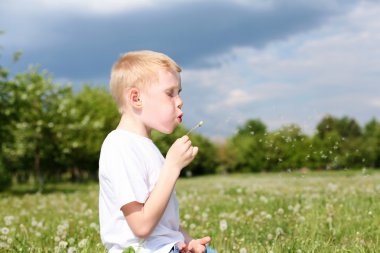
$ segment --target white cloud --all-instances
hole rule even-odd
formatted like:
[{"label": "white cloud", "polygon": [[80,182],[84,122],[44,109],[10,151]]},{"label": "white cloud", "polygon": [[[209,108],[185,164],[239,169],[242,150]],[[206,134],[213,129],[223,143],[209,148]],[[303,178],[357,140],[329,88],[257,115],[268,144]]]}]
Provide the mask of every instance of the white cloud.
[{"label": "white cloud", "polygon": [[209,103],[207,107],[206,108],[208,112],[219,111],[234,108],[248,104],[253,101],[255,101],[259,99],[259,97],[254,95],[255,94],[250,94],[250,92],[245,91],[241,89],[231,89],[223,98],[222,97],[218,103]]},{"label": "white cloud", "polygon": [[[47,0],[29,0],[25,1],[19,0],[4,0],[8,10],[30,13],[31,11],[35,13],[50,12],[57,12],[62,13],[66,12],[71,13],[80,13],[89,14],[106,15],[128,11],[137,10],[135,9],[150,7],[155,5],[155,2],[151,0],[106,0],[108,1],[100,0],[53,0],[55,1]],[[19,6],[22,5],[28,6],[28,8],[23,8]]]},{"label": "white cloud", "polygon": [[209,88],[213,87],[218,99],[210,101],[207,107],[209,113],[221,117],[216,124],[225,126],[221,120],[228,118],[230,123],[240,124],[250,118],[260,118],[272,129],[276,129],[285,124],[294,123],[298,124],[309,134],[313,132],[317,123],[328,113],[338,116],[347,116],[356,118],[362,125],[373,117],[380,117],[380,98],[373,98],[373,94],[380,94],[380,60],[380,5],[369,2],[361,2],[358,6],[346,15],[332,19],[319,29],[308,33],[294,36],[285,41],[273,43],[263,49],[245,48],[236,48],[231,52],[220,57],[221,67],[208,70],[191,70],[191,79],[197,79],[200,87]]},{"label": "white cloud", "polygon": [[380,98],[376,98],[378,99],[372,99],[369,101],[369,105],[374,107],[376,108],[380,108]]}]

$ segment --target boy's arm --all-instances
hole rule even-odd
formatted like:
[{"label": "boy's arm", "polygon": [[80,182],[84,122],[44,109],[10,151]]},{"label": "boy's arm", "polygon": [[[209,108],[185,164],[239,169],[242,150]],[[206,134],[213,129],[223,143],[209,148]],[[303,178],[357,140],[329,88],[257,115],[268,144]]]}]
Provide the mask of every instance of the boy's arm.
[{"label": "boy's arm", "polygon": [[145,203],[132,202],[120,207],[131,229],[136,236],[141,238],[145,238],[149,236],[161,218],[166,208],[178,177],[179,177],[180,171],[192,161],[198,152],[198,148],[192,146],[188,136],[184,136],[178,139],[171,147],[168,152],[165,161],[164,166],[153,190]]}]

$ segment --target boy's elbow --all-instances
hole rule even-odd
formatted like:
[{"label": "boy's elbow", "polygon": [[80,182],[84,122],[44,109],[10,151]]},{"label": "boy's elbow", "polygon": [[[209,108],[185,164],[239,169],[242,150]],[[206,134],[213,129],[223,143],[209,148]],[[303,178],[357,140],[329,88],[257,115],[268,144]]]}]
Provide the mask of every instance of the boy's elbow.
[{"label": "boy's elbow", "polygon": [[132,231],[136,237],[141,238],[139,239],[144,239],[148,238],[153,231],[153,228],[152,228],[148,226],[138,226],[140,227],[135,227],[137,228],[132,229]]}]

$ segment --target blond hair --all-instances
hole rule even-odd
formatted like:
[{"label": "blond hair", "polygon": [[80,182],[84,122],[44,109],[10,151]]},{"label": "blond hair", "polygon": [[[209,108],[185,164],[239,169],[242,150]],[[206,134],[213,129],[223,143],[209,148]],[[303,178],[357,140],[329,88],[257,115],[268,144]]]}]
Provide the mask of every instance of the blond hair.
[{"label": "blond hair", "polygon": [[125,89],[136,87],[142,89],[147,88],[150,83],[157,81],[159,70],[163,70],[177,72],[181,72],[181,68],[176,63],[176,62],[166,55],[158,52],[145,50],[143,51],[134,51],[123,54],[113,66],[111,73],[110,85],[111,93],[118,107],[120,113],[122,113],[124,104],[123,94]]}]

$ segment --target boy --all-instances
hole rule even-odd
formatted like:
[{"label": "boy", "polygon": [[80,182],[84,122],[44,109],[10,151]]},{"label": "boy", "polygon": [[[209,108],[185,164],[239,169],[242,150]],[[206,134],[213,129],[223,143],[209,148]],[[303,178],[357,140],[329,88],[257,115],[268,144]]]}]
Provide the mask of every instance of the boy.
[{"label": "boy", "polygon": [[151,51],[137,51],[124,54],[114,65],[111,73],[110,88],[121,115],[120,124],[105,138],[101,151],[99,165],[99,181],[100,185],[99,200],[100,231],[102,242],[110,253],[118,253],[129,247],[140,253],[156,252],[160,253],[179,252],[206,252],[206,244],[210,242],[210,236],[194,240],[180,227],[179,210],[174,188],[177,179],[182,169],[194,159],[198,151],[198,147],[193,147],[188,136],[177,139],[168,151],[165,160],[151,139],[151,131],[154,129],[169,135],[182,120],[183,114],[181,109],[183,103],[179,95],[181,88],[180,72],[181,68],[170,58],[163,54]]}]

